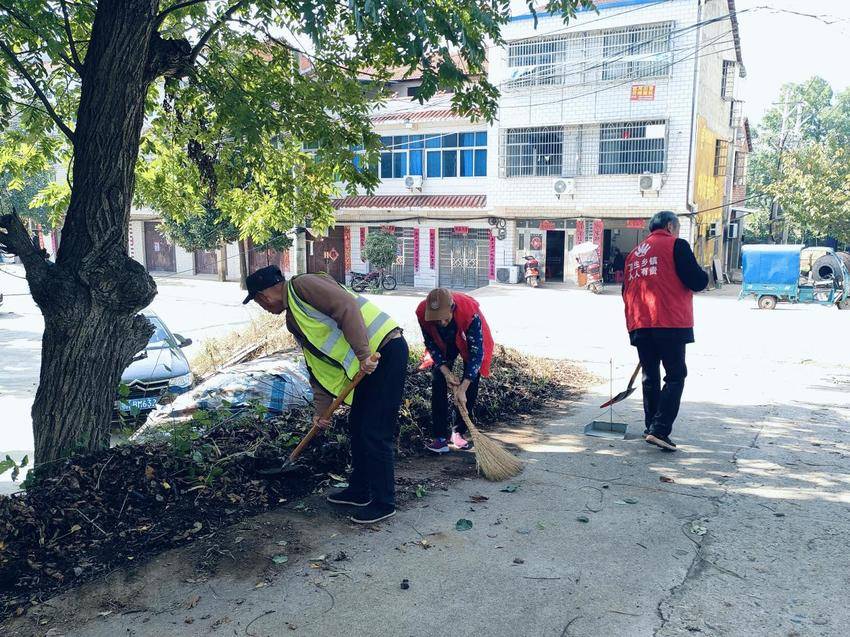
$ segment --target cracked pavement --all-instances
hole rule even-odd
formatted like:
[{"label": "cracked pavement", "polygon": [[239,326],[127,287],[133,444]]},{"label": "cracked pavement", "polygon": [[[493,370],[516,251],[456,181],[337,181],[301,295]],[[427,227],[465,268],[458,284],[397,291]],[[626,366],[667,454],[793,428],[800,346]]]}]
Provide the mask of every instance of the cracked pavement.
[{"label": "cracked pavement", "polygon": [[[306,555],[295,556],[262,588],[234,562],[205,583],[168,576],[167,567],[143,568],[123,575],[138,607],[132,613],[78,618],[68,635],[107,637],[115,635],[408,635],[685,636],[846,636],[850,617],[846,593],[850,577],[850,345],[845,335],[849,315],[832,308],[783,306],[772,312],[754,310],[752,301],[737,301],[731,289],[696,298],[697,343],[689,348],[689,373],[680,417],[672,435],[682,451],[668,455],[642,442],[640,391],[614,412],[614,418],[630,424],[626,441],[584,437],[581,427],[601,413],[597,406],[609,395],[609,359],[614,358],[614,392],[623,387],[636,359],[624,333],[620,299],[613,289],[598,298],[583,291],[510,287],[476,291],[498,340],[529,353],[576,359],[607,380],[571,409],[550,409],[533,417],[535,432],[509,426],[500,436],[520,446],[527,466],[512,493],[502,491],[505,485],[467,478],[412,503],[388,523],[373,530],[352,529],[341,516],[319,530],[308,515],[295,521],[312,527],[319,539]],[[413,331],[412,309],[420,297],[401,294],[375,299]],[[309,567],[309,555],[346,553],[343,577]],[[51,603],[71,610],[83,589]],[[191,613],[173,603],[201,596]],[[459,517],[473,521],[473,529],[461,532],[454,529]],[[473,495],[487,496],[486,502],[470,502]]]}]

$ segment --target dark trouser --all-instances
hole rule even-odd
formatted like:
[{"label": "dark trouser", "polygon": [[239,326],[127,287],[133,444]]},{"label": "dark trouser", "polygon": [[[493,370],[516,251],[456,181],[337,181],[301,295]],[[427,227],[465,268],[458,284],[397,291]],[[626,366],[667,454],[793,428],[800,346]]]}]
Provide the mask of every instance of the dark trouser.
[{"label": "dark trouser", "polygon": [[[643,400],[646,428],[654,435],[668,436],[679,411],[687,370],[685,359],[686,343],[676,340],[648,336],[637,341],[636,345],[643,372],[642,380]],[[663,390],[661,386],[660,365],[663,364],[665,373]]]},{"label": "dark trouser", "polygon": [[380,350],[381,357],[375,372],[365,376],[356,389],[349,417],[350,440],[353,469],[349,481],[352,491],[370,494],[374,503],[395,506],[394,467],[394,439],[397,433],[399,409],[401,405],[408,360],[408,344],[402,336],[389,341]]},{"label": "dark trouser", "polygon": [[[434,438],[449,438],[448,419],[448,408],[449,404],[447,380],[438,367],[434,367],[432,374],[432,422],[431,433]],[[467,410],[471,413],[474,408],[479,387],[480,375],[477,375],[471,382],[466,392],[467,402]],[[456,412],[454,429],[463,434],[467,432],[467,428],[460,415]],[[451,368],[454,364],[454,360],[445,363]]]}]

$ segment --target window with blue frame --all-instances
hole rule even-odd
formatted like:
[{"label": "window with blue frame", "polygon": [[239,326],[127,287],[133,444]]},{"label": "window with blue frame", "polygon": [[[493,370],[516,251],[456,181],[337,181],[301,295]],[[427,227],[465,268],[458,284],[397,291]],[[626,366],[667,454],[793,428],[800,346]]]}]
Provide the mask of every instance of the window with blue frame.
[{"label": "window with blue frame", "polygon": [[381,153],[380,174],[381,179],[402,178],[408,175],[426,176],[430,178],[471,177],[485,177],[487,169],[487,131],[482,131],[454,133],[415,135],[387,136],[380,138],[385,150]]}]

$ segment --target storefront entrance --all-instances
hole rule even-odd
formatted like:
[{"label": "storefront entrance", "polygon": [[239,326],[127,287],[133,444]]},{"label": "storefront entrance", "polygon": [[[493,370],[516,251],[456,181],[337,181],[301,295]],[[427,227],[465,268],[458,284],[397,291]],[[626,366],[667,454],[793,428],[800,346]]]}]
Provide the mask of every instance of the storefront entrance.
[{"label": "storefront entrance", "polygon": [[561,230],[551,230],[546,232],[545,280],[555,282],[563,282],[565,271],[565,231]]}]

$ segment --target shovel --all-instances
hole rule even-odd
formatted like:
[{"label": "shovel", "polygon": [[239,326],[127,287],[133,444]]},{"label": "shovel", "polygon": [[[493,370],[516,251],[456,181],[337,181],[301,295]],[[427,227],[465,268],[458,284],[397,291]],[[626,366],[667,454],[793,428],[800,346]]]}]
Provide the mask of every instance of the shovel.
[{"label": "shovel", "polygon": [[626,390],[623,391],[614,396],[608,401],[601,405],[600,404],[600,409],[607,408],[628,398],[636,389],[634,383],[642,365],[638,363],[631,377]]},{"label": "shovel", "polygon": [[[287,458],[280,466],[261,469],[256,472],[260,474],[268,476],[280,474],[294,469],[293,465],[304,450],[321,429],[317,424],[314,424],[308,432]],[[334,400],[321,416],[322,419],[330,419],[336,410],[359,383],[366,374],[360,370],[355,376],[345,387]],[[371,361],[377,361],[380,357],[380,353],[372,354]]]}]

